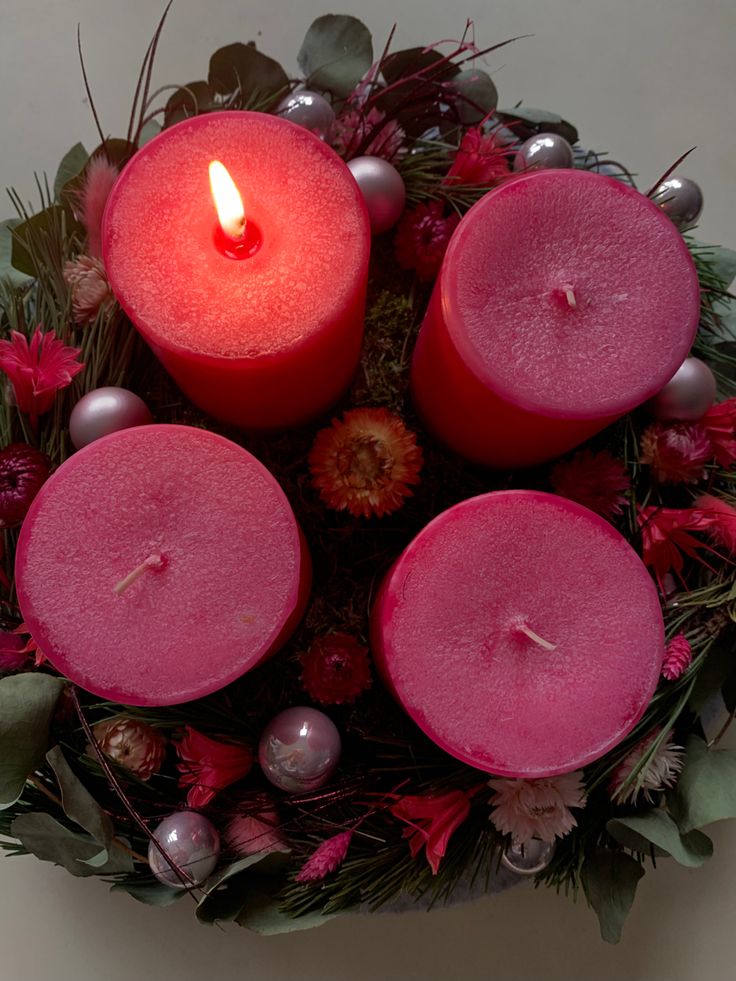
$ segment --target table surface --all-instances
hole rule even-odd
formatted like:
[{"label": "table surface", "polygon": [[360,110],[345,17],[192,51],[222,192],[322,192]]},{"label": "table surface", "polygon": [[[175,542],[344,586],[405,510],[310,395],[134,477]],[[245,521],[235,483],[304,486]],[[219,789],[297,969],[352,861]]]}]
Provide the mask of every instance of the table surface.
[{"label": "table surface", "polygon": [[[636,981],[721,981],[735,976],[729,937],[736,905],[732,882],[736,868],[736,823],[713,827],[716,855],[706,868],[692,872],[667,861],[643,879],[622,943],[613,949],[600,941],[594,916],[584,905],[526,885],[469,906],[427,914],[342,918],[315,930],[269,940],[239,930],[196,927],[187,901],[170,910],[148,909],[121,895],[108,896],[103,883],[78,880],[30,857],[0,860],[0,936],[4,976],[26,981],[122,981],[151,976],[163,981],[253,979],[257,981],[333,981],[474,979]],[[398,47],[459,36],[466,15],[475,21],[477,40],[482,46],[520,35],[532,35],[489,57],[503,104],[524,103],[558,111],[576,123],[583,143],[625,161],[647,187],[687,148],[699,147],[683,170],[701,183],[706,204],[699,234],[704,240],[736,246],[735,210],[736,134],[733,93],[736,80],[736,4],[731,0],[525,0],[467,1],[463,7],[422,0],[355,2],[233,0],[176,0],[163,36],[154,79],[158,85],[205,76],[209,53],[222,44],[255,38],[261,48],[292,69],[303,32],[314,17],[331,10],[362,15],[380,46],[395,18]],[[53,173],[62,154],[78,139],[94,147],[94,130],[79,73],[74,36],[79,21],[93,96],[106,133],[124,129],[138,67],[162,5],[139,0],[0,0],[0,59],[5,83],[0,90],[0,186],[14,185],[26,199],[33,196],[33,170]]]}]

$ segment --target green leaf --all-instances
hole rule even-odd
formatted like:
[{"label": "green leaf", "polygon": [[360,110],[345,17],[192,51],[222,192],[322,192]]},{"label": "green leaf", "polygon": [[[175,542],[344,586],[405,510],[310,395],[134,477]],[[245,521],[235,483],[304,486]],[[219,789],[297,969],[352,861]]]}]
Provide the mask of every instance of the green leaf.
[{"label": "green leaf", "polygon": [[681,831],[686,834],[692,830],[720,820],[736,817],[736,752],[729,750],[709,750],[705,742],[693,735],[687,742],[685,766],[670,797],[670,810]]},{"label": "green leaf", "polygon": [[245,900],[235,920],[241,926],[261,935],[273,935],[304,930],[324,925],[338,914],[323,914],[319,912],[312,912],[296,917],[291,916],[280,909],[279,892],[284,883],[277,878],[258,875],[254,875],[251,879]]},{"label": "green leaf", "polygon": [[47,753],[46,758],[56,775],[61,791],[64,810],[68,817],[83,828],[104,848],[110,848],[114,835],[113,826],[109,817],[102,809],[70,768],[59,745],[55,747]]},{"label": "green leaf", "polygon": [[687,867],[700,867],[712,856],[713,848],[711,840],[700,831],[694,830],[682,836],[676,823],[665,811],[654,809],[648,812],[609,820],[606,826],[609,833],[618,841],[626,847],[644,853],[650,851],[650,844],[655,846],[655,850],[669,855],[679,863]]},{"label": "green leaf", "polygon": [[518,121],[526,125],[524,129],[517,129],[516,131],[520,139],[525,139],[536,133],[545,132],[551,132],[558,133],[572,144],[578,141],[578,133],[575,127],[556,113],[530,107],[516,107],[508,110],[499,110],[497,114],[507,121]]},{"label": "green leaf", "polygon": [[14,228],[12,238],[11,261],[14,268],[30,276],[36,277],[36,267],[32,257],[33,248],[29,246],[29,241],[41,236],[50,234],[55,225],[63,219],[64,209],[61,205],[54,204],[23,221],[19,222]]},{"label": "green leaf", "polygon": [[209,923],[234,920],[242,908],[251,886],[251,877],[248,872],[253,866],[262,865],[272,874],[277,874],[278,870],[283,868],[284,857],[278,853],[262,852],[247,857],[235,862],[209,879],[203,886],[206,894],[198,904],[196,915],[201,922]]},{"label": "green leaf", "polygon": [[155,119],[149,119],[141,129],[138,141],[139,148],[143,146],[161,132],[161,126]]},{"label": "green leaf", "polygon": [[[426,73],[427,77],[437,81],[444,81],[458,77],[461,73],[461,69],[452,62],[448,62],[437,50],[420,47],[415,47],[391,53],[381,63],[381,72],[387,84],[392,85],[401,79],[413,76],[420,71]],[[438,70],[434,72],[427,71],[436,65]]]},{"label": "green leaf", "polygon": [[633,904],[639,879],[644,875],[644,870],[640,863],[623,852],[600,848],[587,857],[582,868],[582,881],[587,901],[598,916],[602,940],[614,944],[619,942],[625,920]]},{"label": "green leaf", "polygon": [[308,29],[297,57],[298,64],[305,78],[308,87],[327,91],[341,98],[348,96],[374,62],[371,34],[361,21],[353,16],[328,14],[317,18]]},{"label": "green leaf", "polygon": [[736,277],[736,251],[719,245],[711,245],[692,238],[692,246],[698,250],[707,250],[710,254],[707,258],[712,265],[713,270],[719,278],[723,280],[728,288]]},{"label": "green leaf", "polygon": [[105,849],[101,850],[99,844],[89,836],[77,834],[67,829],[48,814],[32,812],[18,816],[11,825],[11,835],[19,839],[26,849],[40,859],[62,866],[73,875],[81,877],[128,872],[132,871],[132,860],[122,849],[114,849],[109,858]]},{"label": "green leaf", "polygon": [[138,901],[148,905],[163,907],[170,906],[187,894],[186,890],[169,888],[158,882],[153,882],[132,880],[116,883],[111,886],[111,891],[124,891]]},{"label": "green leaf", "polygon": [[168,127],[187,118],[216,109],[215,94],[209,83],[205,81],[193,81],[175,91],[167,101],[164,114],[164,127]]},{"label": "green leaf", "polygon": [[208,79],[209,85],[214,92],[221,95],[230,95],[240,90],[242,106],[261,104],[267,104],[288,89],[290,80],[279,63],[257,50],[254,43],[244,44],[238,42],[219,49],[210,58]]},{"label": "green leaf", "polygon": [[692,691],[689,700],[689,706],[696,714],[700,714],[711,699],[715,695],[721,690],[728,679],[736,676],[736,661],[733,650],[733,635],[731,631],[725,631],[723,635],[718,638],[705,656],[705,660],[700,668]]},{"label": "green leaf", "polygon": [[12,288],[18,288],[30,283],[33,278],[12,267],[12,257],[13,239],[12,230],[20,223],[20,219],[8,219],[0,222],[0,279],[9,283]]},{"label": "green leaf", "polygon": [[0,681],[0,809],[5,809],[15,803],[21,795],[27,778],[43,761],[48,747],[50,725],[58,699],[64,686],[63,680],[45,674],[28,673],[6,677]]},{"label": "green leaf", "polygon": [[81,143],[76,143],[64,156],[58,168],[54,183],[54,200],[60,201],[61,192],[65,185],[79,175],[84,169],[89,159],[89,155],[85,148]]}]

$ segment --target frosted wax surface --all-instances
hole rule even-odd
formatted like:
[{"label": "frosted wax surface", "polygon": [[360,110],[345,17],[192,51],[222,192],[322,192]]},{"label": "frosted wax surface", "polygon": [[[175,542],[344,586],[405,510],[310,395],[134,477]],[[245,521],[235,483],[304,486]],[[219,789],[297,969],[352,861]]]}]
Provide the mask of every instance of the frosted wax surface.
[{"label": "frosted wax surface", "polygon": [[[699,312],[699,289],[694,266],[681,235],[669,218],[640,193],[611,178],[574,170],[549,170],[522,176],[487,194],[463,219],[451,242],[443,267],[441,283],[445,318],[454,341],[470,368],[490,387],[507,400],[541,414],[586,418],[622,414],[662,389],[686,357],[695,335]],[[572,289],[577,306],[571,309],[565,291]]]},{"label": "frosted wax surface", "polygon": [[[600,756],[627,734],[641,715],[658,681],[664,648],[663,622],[656,591],[641,561],[621,535],[588,510],[557,497],[534,492],[514,491],[485,495],[460,504],[433,521],[409,546],[392,572],[380,607],[386,667],[403,705],[432,739],[452,754],[481,769],[504,775],[534,777],[570,771]],[[548,652],[511,628],[522,620],[557,649]]]},{"label": "frosted wax surface", "polygon": [[[295,518],[281,489],[269,472],[249,453],[217,435],[188,427],[155,425],[123,431],[101,439],[74,455],[44,485],[23,525],[16,567],[20,607],[35,641],[60,671],[97,695],[132,704],[171,704],[208,694],[240,676],[268,650],[296,606],[300,575],[300,542]],[[145,573],[120,596],[113,587],[154,552],[165,556],[165,568]]]},{"label": "frosted wax surface", "polygon": [[[220,112],[181,122],[147,144],[128,164],[111,194],[105,218],[105,261],[112,287],[127,312],[151,343],[217,357],[250,357],[275,354],[309,339],[325,322],[339,316],[363,280],[370,243],[364,206],[354,179],[338,155],[309,132],[282,119],[262,113]],[[240,191],[246,215],[260,230],[263,245],[255,256],[238,262],[223,255],[213,244],[217,219],[209,185],[208,166],[214,158],[224,163]]]}]

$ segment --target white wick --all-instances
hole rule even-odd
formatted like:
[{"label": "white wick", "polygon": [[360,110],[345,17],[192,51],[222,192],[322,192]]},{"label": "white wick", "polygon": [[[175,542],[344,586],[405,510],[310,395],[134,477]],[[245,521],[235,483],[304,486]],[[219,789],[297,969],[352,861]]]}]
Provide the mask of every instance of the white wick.
[{"label": "white wick", "polygon": [[569,286],[564,288],[565,294],[568,304],[572,309],[577,308],[577,301],[574,290]]},{"label": "white wick", "polygon": [[514,629],[523,634],[533,642],[542,648],[548,651],[556,651],[557,645],[550,642],[543,638],[534,631],[525,623],[519,623],[514,625]]},{"label": "white wick", "polygon": [[152,553],[137,567],[133,570],[124,578],[115,585],[114,591],[117,595],[121,595],[142,575],[147,571],[152,570],[159,570],[163,568],[166,563],[164,557],[159,553]]}]

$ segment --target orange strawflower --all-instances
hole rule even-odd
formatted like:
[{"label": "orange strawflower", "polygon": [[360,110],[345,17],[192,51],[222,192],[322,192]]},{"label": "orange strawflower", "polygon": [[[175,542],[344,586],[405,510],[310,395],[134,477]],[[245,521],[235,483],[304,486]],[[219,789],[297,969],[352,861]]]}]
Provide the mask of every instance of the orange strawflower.
[{"label": "orange strawflower", "polygon": [[419,473],[423,460],[421,449],[417,446],[415,434],[406,428],[402,420],[383,408],[361,408],[347,411],[341,420],[334,419],[331,426],[318,433],[309,455],[309,463],[313,483],[325,503],[336,510],[346,510],[356,517],[384,516],[397,510],[412,493],[410,485],[419,483]]}]

